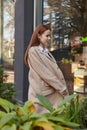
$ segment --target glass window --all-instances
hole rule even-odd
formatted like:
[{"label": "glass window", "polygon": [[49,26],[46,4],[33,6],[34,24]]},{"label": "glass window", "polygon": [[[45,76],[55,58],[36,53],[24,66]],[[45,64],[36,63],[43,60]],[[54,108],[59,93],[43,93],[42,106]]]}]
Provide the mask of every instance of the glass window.
[{"label": "glass window", "polygon": [[[43,7],[43,23],[47,24],[48,26],[49,24],[52,31],[52,36],[51,34],[52,40],[50,44],[50,49],[53,50],[57,49],[58,48],[67,48],[65,47],[70,46],[71,42],[71,37],[73,36],[74,38],[77,34],[77,38],[78,42],[79,42],[80,39],[78,39],[79,38],[81,37],[82,33],[82,32],[78,31],[82,28],[77,26],[80,24],[81,24],[81,17],[78,15],[76,14],[75,16],[75,12],[71,10],[70,1],[68,0],[67,1],[65,0],[61,2],[62,1],[54,0],[56,1],[50,0],[44,0]],[[81,41],[80,42],[81,44]]]},{"label": "glass window", "polygon": [[14,2],[11,0],[3,0],[3,35],[2,50],[2,55],[3,55],[2,57],[4,69],[6,73],[7,75],[8,73],[8,77],[7,82],[14,82],[14,47],[15,43],[14,34],[15,30],[14,23],[14,12],[15,2]]},{"label": "glass window", "polygon": [[[57,61],[63,64],[63,65],[64,66],[60,65],[61,69],[63,69],[63,73],[65,73],[65,76],[68,72],[69,75],[69,72],[72,73],[74,75],[73,80],[74,78],[74,88],[77,92],[78,91],[84,92],[85,83],[84,81],[84,77],[87,76],[87,24],[86,26],[87,20],[87,1],[82,1],[76,0],[72,1],[68,0],[47,0],[43,0],[43,23],[50,26],[51,30],[51,41],[49,45],[49,48],[50,50],[54,55]],[[68,68],[64,67],[67,66],[64,64],[67,64]],[[71,67],[71,68],[68,65],[69,63]],[[67,80],[69,81],[70,78]],[[85,42],[84,40],[85,37]],[[69,67],[70,69],[70,71],[69,70]],[[67,76],[68,78],[68,74]],[[70,74],[69,76],[70,77]],[[69,85],[69,82],[68,83]],[[70,83],[71,85],[71,82]]]}]

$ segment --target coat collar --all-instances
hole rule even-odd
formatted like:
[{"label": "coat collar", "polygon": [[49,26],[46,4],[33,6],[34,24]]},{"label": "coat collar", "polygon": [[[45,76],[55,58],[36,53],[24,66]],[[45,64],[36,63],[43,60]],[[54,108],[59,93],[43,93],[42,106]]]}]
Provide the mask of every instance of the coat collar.
[{"label": "coat collar", "polygon": [[56,61],[52,55],[47,48],[43,48],[40,44],[38,47],[39,52],[40,52],[50,59],[51,61],[56,62]]},{"label": "coat collar", "polygon": [[39,44],[38,49],[45,54],[48,54],[49,52],[50,51],[46,48],[44,48],[40,45]]}]

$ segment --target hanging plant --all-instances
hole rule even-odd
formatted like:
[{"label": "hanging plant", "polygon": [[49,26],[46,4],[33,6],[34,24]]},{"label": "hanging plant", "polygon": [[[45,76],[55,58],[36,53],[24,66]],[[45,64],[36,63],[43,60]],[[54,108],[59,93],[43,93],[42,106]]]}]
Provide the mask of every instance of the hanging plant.
[{"label": "hanging plant", "polygon": [[82,40],[81,38],[83,45],[83,46],[87,46],[87,36],[83,37],[82,36]]}]

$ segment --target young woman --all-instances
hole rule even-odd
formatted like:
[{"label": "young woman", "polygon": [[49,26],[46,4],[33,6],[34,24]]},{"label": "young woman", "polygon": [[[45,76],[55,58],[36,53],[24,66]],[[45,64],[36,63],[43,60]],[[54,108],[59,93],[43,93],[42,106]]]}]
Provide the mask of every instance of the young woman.
[{"label": "young woman", "polygon": [[34,100],[36,109],[37,112],[42,113],[46,112],[45,108],[42,107],[39,103],[38,99],[36,98],[36,94],[40,94],[44,96],[49,99],[52,104],[54,107],[55,109],[58,105],[58,104],[63,98],[64,97],[68,95],[68,91],[67,89],[65,80],[63,75],[54,58],[47,48],[51,38],[51,36],[50,38],[51,32],[48,26],[42,24],[37,26],[33,34],[32,35],[31,40],[27,49],[25,53],[25,62],[29,67],[29,86],[28,99],[30,100]]}]

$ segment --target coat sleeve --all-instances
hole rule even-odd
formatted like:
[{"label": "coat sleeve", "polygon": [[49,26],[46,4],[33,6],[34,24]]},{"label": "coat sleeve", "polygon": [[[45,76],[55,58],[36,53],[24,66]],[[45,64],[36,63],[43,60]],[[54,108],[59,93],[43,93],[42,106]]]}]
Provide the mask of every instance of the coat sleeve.
[{"label": "coat sleeve", "polygon": [[35,51],[35,50],[31,48],[29,52],[29,59],[28,60],[30,61],[28,61],[30,65],[34,70],[35,71],[36,71],[39,76],[47,83],[55,89],[59,91],[61,94],[65,89],[66,91],[66,86],[64,86],[64,84],[60,81],[59,81],[58,77],[49,70],[50,69],[46,67],[42,62],[39,56]]}]

